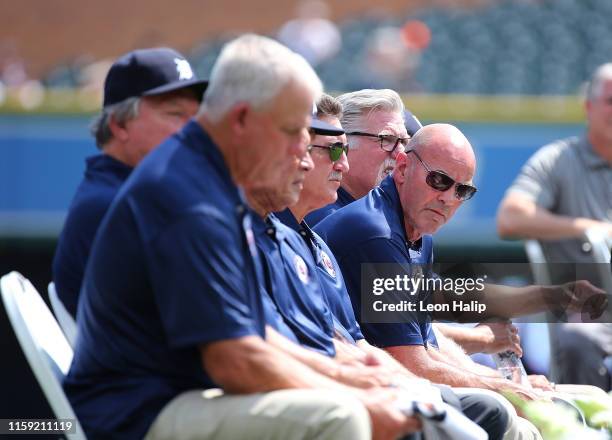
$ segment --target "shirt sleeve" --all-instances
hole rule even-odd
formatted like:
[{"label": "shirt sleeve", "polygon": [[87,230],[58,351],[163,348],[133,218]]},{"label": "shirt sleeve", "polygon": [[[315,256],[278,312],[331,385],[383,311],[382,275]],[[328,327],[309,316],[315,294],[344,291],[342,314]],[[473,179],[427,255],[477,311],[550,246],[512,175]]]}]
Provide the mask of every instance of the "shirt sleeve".
[{"label": "shirt sleeve", "polygon": [[411,259],[406,250],[402,250],[398,244],[386,238],[375,238],[363,242],[353,247],[351,252],[343,257],[339,262],[350,294],[354,303],[359,305],[356,315],[363,334],[368,342],[379,347],[384,347],[406,345],[427,345],[428,336],[425,312],[404,312],[403,321],[394,323],[377,323],[367,322],[363,319],[361,295],[361,263],[395,263],[394,271],[400,275],[406,274],[411,275],[410,264],[406,263]]},{"label": "shirt sleeve", "polygon": [[179,347],[258,334],[258,326],[254,320],[257,315],[252,309],[253,303],[253,288],[257,293],[257,283],[253,274],[251,258],[240,227],[214,215],[200,213],[184,216],[170,225],[153,241],[149,254],[152,286],[170,346]]},{"label": "shirt sleeve", "polygon": [[526,196],[539,206],[548,210],[552,209],[557,202],[559,190],[559,177],[558,162],[561,152],[561,145],[557,143],[545,146],[533,155],[522,168],[519,174],[507,192],[507,194],[514,192],[519,193]]}]

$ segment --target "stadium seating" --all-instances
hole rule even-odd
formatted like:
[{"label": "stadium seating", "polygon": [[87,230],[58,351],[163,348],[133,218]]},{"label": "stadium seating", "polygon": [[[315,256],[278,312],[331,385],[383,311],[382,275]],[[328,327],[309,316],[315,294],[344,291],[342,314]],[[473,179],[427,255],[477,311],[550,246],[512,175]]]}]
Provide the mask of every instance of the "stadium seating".
[{"label": "stadium seating", "polygon": [[[564,95],[578,93],[582,83],[597,66],[608,61],[612,52],[612,27],[607,19],[612,13],[612,2],[605,0],[543,0],[539,1],[501,0],[478,7],[429,7],[414,12],[414,6],[404,14],[388,15],[374,7],[363,15],[343,20],[338,23],[342,39],[342,48],[336,56],[320,64],[317,68],[327,90],[339,92],[381,86],[368,72],[367,57],[368,45],[377,29],[384,27],[401,28],[407,20],[418,20],[427,25],[431,34],[431,42],[418,56],[418,66],[412,78],[384,85],[402,92],[542,95]],[[189,55],[190,61],[200,76],[207,77],[222,45],[234,35],[226,34],[195,44]],[[78,86],[81,69],[86,66],[87,57],[80,57],[70,63],[65,62],[53,69],[43,81],[45,85],[53,87]]]}]

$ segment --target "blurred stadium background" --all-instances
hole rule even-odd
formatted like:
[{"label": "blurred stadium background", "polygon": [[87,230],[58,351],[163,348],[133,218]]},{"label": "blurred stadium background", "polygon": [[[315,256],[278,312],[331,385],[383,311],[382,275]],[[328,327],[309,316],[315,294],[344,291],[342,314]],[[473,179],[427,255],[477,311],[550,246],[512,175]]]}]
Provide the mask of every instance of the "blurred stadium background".
[{"label": "blurred stadium background", "polygon": [[[407,106],[425,123],[437,121],[451,122],[462,128],[475,147],[479,161],[476,182],[479,192],[437,236],[438,261],[525,261],[521,244],[497,240],[493,216],[504,191],[527,158],[544,143],[583,131],[583,114],[580,94],[585,80],[598,64],[612,60],[612,0],[378,0],[375,7],[367,0],[311,2],[268,0],[182,0],[178,1],[148,0],[81,2],[74,0],[23,0],[19,2],[0,1],[0,274],[19,269],[43,293],[51,277],[51,262],[56,240],[69,204],[84,169],[84,158],[96,152],[87,124],[100,105],[102,81],[113,58],[134,48],[165,45],[177,48],[188,56],[199,75],[206,78],[223,43],[239,33],[250,31],[275,36],[303,53],[313,64],[331,94],[368,87],[397,89],[404,97]],[[0,417],[35,415],[31,394],[36,392],[36,385],[23,382],[15,386],[14,399],[0,407]],[[20,353],[3,315],[0,332],[3,353]],[[22,359],[4,364],[5,377],[20,377],[26,364]]]}]

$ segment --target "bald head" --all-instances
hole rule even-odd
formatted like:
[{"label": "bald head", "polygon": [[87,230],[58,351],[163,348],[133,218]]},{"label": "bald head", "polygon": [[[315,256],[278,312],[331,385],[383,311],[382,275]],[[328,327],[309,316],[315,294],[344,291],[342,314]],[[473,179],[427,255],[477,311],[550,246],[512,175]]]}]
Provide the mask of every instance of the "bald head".
[{"label": "bald head", "polygon": [[424,158],[439,159],[445,162],[455,162],[464,164],[471,169],[470,181],[475,171],[476,159],[471,144],[461,131],[453,125],[439,123],[425,126],[416,133],[410,140],[407,150],[415,150]]},{"label": "bald head", "polygon": [[[432,124],[424,127],[418,131],[409,143],[406,154],[398,155],[394,178],[401,202],[407,236],[408,240],[416,240],[424,234],[433,233],[451,218],[462,202],[456,188],[458,184],[471,185],[476,166],[476,159],[470,143],[460,130],[450,124]],[[436,171],[450,177],[449,185],[454,181],[455,183],[443,190],[430,185],[428,178],[429,171]],[[433,181],[437,180],[434,174]]]}]

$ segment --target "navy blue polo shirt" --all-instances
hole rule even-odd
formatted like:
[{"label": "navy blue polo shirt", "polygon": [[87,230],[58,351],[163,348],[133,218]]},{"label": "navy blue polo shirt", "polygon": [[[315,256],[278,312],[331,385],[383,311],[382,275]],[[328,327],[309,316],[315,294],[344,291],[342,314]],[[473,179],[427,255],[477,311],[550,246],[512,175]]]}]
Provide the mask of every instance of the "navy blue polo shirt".
[{"label": "navy blue polo shirt", "polygon": [[343,188],[339,187],[337,191],[337,200],[333,203],[327,205],[312,212],[305,216],[305,222],[312,227],[316,226],[322,220],[334,212],[347,205],[351,203],[356,200]]},{"label": "navy blue polo shirt", "polygon": [[302,345],[328,356],[336,356],[333,342],[334,328],[333,317],[318,282],[315,265],[308,249],[298,234],[280,222],[273,214],[264,221],[261,217],[253,219],[253,224],[257,245],[263,258],[267,290],[279,313]]},{"label": "navy blue polo shirt", "polygon": [[340,268],[333,254],[327,245],[304,221],[299,224],[289,208],[276,214],[279,220],[289,227],[298,232],[310,250],[316,265],[319,282],[334,317],[337,331],[348,340],[353,343],[364,338],[355,317],[351,303]]},{"label": "navy blue polo shirt", "polygon": [[70,206],[62,231],[58,240],[52,267],[53,279],[59,297],[70,314],[76,317],[79,293],[86,265],[94,238],[102,219],[120,188],[131,172],[132,168],[108,155],[100,154],[86,158],[86,168],[83,179],[77,189]]},{"label": "navy blue polo shirt", "polygon": [[212,140],[195,121],[191,121],[179,132],[168,139],[143,160],[123,186],[102,222],[92,248],[83,283],[77,316],[79,334],[72,365],[64,383],[64,388],[89,438],[142,438],[164,405],[183,391],[217,386],[203,368],[199,347],[207,343],[252,335],[264,337],[265,325],[258,278],[259,260],[251,226],[251,217],[243,197],[233,182],[222,155]]},{"label": "navy blue polo shirt", "polygon": [[408,322],[398,323],[365,323],[361,318],[361,294],[360,287],[362,263],[407,263],[430,264],[433,259],[433,250],[431,236],[427,234],[414,244],[407,241],[405,234],[403,215],[397,190],[393,178],[389,176],[383,180],[380,186],[375,188],[364,197],[333,213],[316,226],[315,230],[327,243],[336,257],[344,277],[354,310],[366,340],[374,345],[382,347],[406,345],[437,345],[430,319],[421,312],[406,312]]}]

